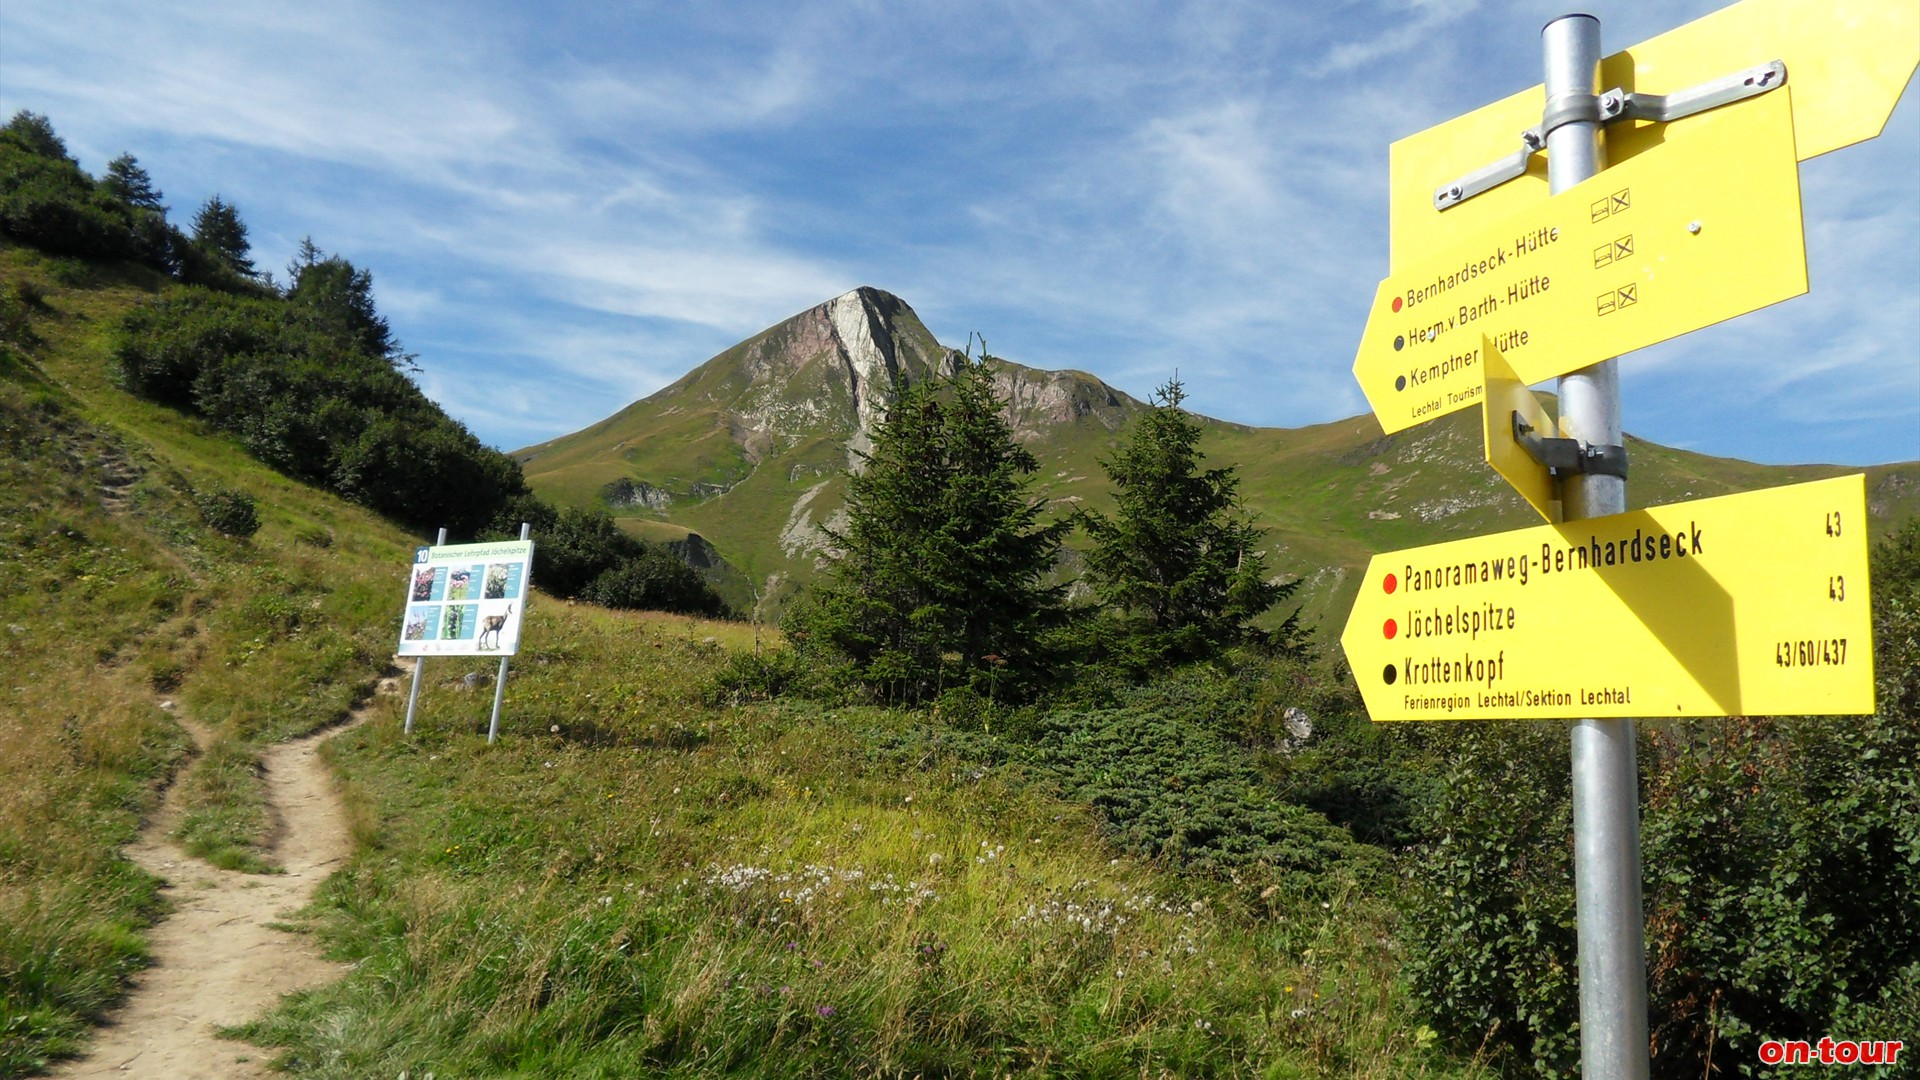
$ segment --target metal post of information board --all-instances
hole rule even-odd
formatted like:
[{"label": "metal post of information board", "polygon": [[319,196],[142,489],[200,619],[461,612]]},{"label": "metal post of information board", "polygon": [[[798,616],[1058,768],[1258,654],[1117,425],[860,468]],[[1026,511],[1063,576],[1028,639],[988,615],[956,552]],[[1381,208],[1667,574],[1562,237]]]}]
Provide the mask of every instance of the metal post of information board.
[{"label": "metal post of information board", "polygon": [[[496,688],[488,734],[488,744],[492,745],[497,737],[499,722],[508,670],[509,658],[502,655],[496,681]],[[522,598],[530,594],[531,567],[529,564],[522,592]],[[523,542],[530,538],[530,523],[522,522],[519,539]],[[522,602],[524,612],[525,603],[524,598]]]},{"label": "metal post of information board", "polygon": [[[403,734],[411,734],[420,689],[425,656],[415,656],[415,664],[408,704],[403,727]],[[443,527],[438,530],[435,546],[445,546],[447,530]]]},{"label": "metal post of information board", "polygon": [[[1650,1067],[1634,721],[1583,719],[1571,726],[1571,750],[1582,1074],[1585,1080],[1646,1080]],[[1544,114],[1550,193],[1558,194],[1605,168],[1599,100],[1600,23],[1590,15],[1571,14],[1549,22],[1543,30],[1546,105]],[[1598,447],[1623,446],[1617,359],[1608,359],[1560,378],[1561,435]],[[1626,511],[1625,477],[1587,471],[1565,477],[1562,492],[1563,520],[1572,521]]]}]

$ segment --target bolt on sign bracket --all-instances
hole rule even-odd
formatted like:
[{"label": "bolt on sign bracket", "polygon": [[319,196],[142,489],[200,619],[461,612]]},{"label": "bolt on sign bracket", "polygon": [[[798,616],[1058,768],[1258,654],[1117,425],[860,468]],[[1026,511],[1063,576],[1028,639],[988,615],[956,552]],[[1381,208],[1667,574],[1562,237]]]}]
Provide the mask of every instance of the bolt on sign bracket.
[{"label": "bolt on sign bracket", "polygon": [[1607,123],[1627,119],[1668,122],[1762,94],[1785,84],[1787,75],[1784,61],[1774,60],[1671,95],[1631,93],[1616,87],[1599,95],[1583,95],[1564,98],[1542,123],[1521,133],[1522,149],[1434,190],[1433,202],[1436,211],[1445,211],[1481,193],[1526,174],[1531,157],[1545,148],[1548,134],[1563,124],[1582,121]]}]

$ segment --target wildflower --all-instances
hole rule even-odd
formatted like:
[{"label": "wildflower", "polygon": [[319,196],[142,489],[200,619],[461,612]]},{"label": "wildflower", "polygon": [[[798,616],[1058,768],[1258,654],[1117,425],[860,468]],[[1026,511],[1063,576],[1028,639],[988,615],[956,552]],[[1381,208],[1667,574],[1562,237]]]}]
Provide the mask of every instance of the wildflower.
[{"label": "wildflower", "polygon": [[815,1010],[817,1015],[823,1018],[830,1018],[836,1015],[837,1010],[832,1005],[821,1005]]}]

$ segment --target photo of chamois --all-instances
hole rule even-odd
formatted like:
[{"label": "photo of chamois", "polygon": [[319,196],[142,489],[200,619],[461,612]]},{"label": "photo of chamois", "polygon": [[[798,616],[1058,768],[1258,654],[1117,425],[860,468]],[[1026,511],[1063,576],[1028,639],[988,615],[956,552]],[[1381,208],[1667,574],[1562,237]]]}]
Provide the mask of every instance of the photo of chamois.
[{"label": "photo of chamois", "polygon": [[[480,650],[498,650],[501,646],[500,633],[514,611],[511,603],[503,613],[486,616],[481,619],[481,627],[476,644]],[[491,644],[488,643],[490,635],[492,640]]]}]

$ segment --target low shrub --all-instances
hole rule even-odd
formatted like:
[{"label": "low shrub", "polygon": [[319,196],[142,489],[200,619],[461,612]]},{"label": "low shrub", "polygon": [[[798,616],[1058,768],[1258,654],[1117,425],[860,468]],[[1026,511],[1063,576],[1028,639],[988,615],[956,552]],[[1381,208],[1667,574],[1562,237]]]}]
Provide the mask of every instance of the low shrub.
[{"label": "low shrub", "polygon": [[733,652],[703,688],[701,696],[704,703],[711,705],[735,705],[773,700],[797,688],[804,678],[805,669],[798,655],[790,649],[776,649],[763,652]]},{"label": "low shrub", "polygon": [[1109,837],[1123,851],[1230,878],[1257,869],[1283,875],[1293,884],[1310,888],[1352,851],[1348,839],[1316,813],[1284,801],[1238,747],[1179,710],[1136,707],[1046,714],[1036,721],[1034,743],[1020,757],[1056,777],[1063,794],[1101,810]]},{"label": "low shrub", "polygon": [[[1877,713],[1871,717],[1743,718],[1648,725],[1641,731],[1642,845],[1654,1077],[1700,1077],[1715,1063],[1760,1075],[1759,1044],[1828,1032],[1854,1039],[1909,1039],[1920,1023],[1920,679],[1920,520],[1874,552]],[[1506,1065],[1556,1075],[1578,1067],[1568,749],[1564,724],[1467,727],[1454,740],[1454,765],[1443,777],[1426,826],[1433,832],[1408,891],[1409,980],[1431,1007],[1434,1026],[1464,1049],[1484,1047]]]},{"label": "low shrub", "polygon": [[687,614],[722,616],[729,613],[726,604],[699,573],[673,553],[659,546],[642,543],[638,551],[594,578],[578,595],[582,599],[608,607],[672,611]]},{"label": "low shrub", "polygon": [[238,539],[251,538],[258,530],[260,523],[254,498],[246,492],[223,487],[215,487],[194,492],[193,500],[204,522],[219,533]]}]

